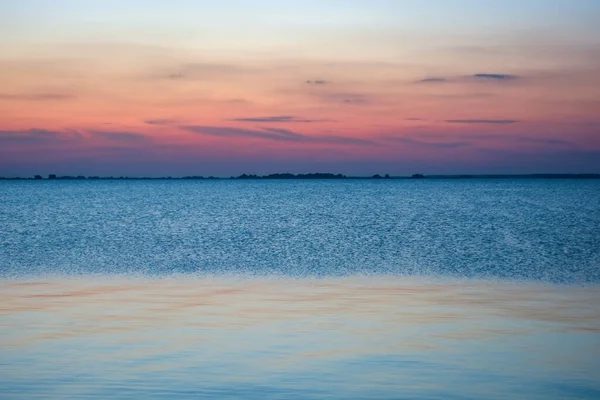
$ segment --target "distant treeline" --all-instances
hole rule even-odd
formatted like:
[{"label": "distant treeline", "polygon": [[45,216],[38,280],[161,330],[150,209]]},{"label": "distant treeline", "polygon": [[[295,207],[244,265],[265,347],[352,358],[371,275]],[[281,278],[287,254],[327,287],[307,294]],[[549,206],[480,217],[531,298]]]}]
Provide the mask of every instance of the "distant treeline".
[{"label": "distant treeline", "polygon": [[348,179],[348,177],[342,174],[320,173],[299,174],[295,175],[290,173],[279,173],[262,176],[244,174],[232,179]]},{"label": "distant treeline", "polygon": [[[19,178],[10,178],[0,177],[0,179],[7,180],[171,180],[215,180],[219,179],[236,180],[256,180],[269,179],[273,180],[294,179],[393,179],[388,175],[383,176],[377,175],[369,177],[349,177],[343,174],[323,173],[293,174],[289,173],[278,173],[261,176],[252,174],[243,174],[236,177],[222,178],[211,176],[207,177],[201,176],[165,177],[123,177],[77,176],[59,176],[52,174],[45,178],[40,175],[36,175],[33,177]],[[416,174],[413,178],[423,177],[423,175]],[[400,177],[395,178],[400,180]],[[407,177],[403,177],[405,180]]]},{"label": "distant treeline", "polygon": [[351,179],[355,180],[364,179],[447,179],[600,179],[600,174],[517,174],[475,175],[431,175],[415,174],[411,176],[391,176],[388,174],[382,176],[378,174],[366,177],[350,177],[342,174],[322,173],[294,174],[288,173],[276,173],[262,176],[251,174],[243,174],[237,177],[223,178],[211,176],[207,177],[201,176],[167,177],[120,177],[80,176],[58,176],[51,173],[46,179],[40,175],[36,175],[32,177],[17,177],[9,178],[0,176],[0,180],[291,180],[330,180]]}]

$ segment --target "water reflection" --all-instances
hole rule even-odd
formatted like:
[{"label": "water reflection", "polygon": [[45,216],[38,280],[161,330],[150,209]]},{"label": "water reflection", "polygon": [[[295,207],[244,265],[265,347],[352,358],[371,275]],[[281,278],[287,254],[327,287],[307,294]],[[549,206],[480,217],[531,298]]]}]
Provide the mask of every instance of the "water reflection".
[{"label": "water reflection", "polygon": [[89,278],[40,280],[0,282],[0,397],[153,398],[201,397],[220,398],[458,398],[600,398],[600,288],[482,281],[426,281],[402,278],[363,278],[318,280],[202,279],[180,278],[152,279]]}]

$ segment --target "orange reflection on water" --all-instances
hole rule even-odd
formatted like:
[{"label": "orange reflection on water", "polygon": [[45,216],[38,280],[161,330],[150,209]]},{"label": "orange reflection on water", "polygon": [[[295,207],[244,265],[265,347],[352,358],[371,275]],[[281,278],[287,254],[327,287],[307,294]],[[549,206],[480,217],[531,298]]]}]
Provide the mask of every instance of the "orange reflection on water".
[{"label": "orange reflection on water", "polygon": [[[235,330],[277,322],[303,321],[309,329],[334,330],[343,327],[347,329],[347,321],[353,320],[351,334],[368,334],[375,324],[398,325],[404,332],[432,325],[451,323],[459,327],[447,337],[484,337],[503,334],[528,333],[532,322],[553,324],[552,329],[561,329],[600,332],[599,288],[535,284],[471,281],[430,282],[404,278],[357,278],[324,280],[196,279],[122,279],[75,278],[40,281],[5,281],[0,284],[0,311],[4,345],[13,346],[30,345],[36,341],[90,335],[166,330],[170,327],[193,327],[207,331]],[[509,326],[495,328],[479,324],[483,320],[512,320]],[[528,327],[519,325],[518,320],[528,320]]]},{"label": "orange reflection on water", "polygon": [[[593,389],[600,380],[600,366],[596,357],[600,344],[600,288],[483,281],[433,281],[390,277],[311,280],[307,279],[178,278],[150,279],[89,277],[30,281],[2,281],[0,287],[0,382],[21,382],[36,390],[45,390],[55,383],[68,390],[92,391],[98,388],[128,385],[133,390],[162,390],[201,386],[198,380],[225,388],[241,388],[248,382],[271,384],[284,373],[301,378],[310,374],[315,383],[336,382],[352,391],[382,385],[393,391],[420,382],[421,390],[446,387],[459,378],[476,386],[457,386],[450,390],[466,390],[478,398],[486,395],[488,378],[503,376],[506,393],[526,381],[536,380],[548,385],[530,390],[550,393],[557,376],[568,382],[579,380]],[[68,386],[63,377],[86,371],[78,386]],[[294,392],[297,381],[276,381],[280,390]],[[423,379],[427,372],[432,380]]]}]

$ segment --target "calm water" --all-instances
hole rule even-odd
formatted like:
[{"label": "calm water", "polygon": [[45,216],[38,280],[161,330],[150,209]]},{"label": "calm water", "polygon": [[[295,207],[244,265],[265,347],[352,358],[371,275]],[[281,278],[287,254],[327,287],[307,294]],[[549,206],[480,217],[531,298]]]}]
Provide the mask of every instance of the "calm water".
[{"label": "calm water", "polygon": [[294,181],[266,182],[218,181],[0,182],[0,398],[245,399],[600,399],[600,181],[480,181]]}]

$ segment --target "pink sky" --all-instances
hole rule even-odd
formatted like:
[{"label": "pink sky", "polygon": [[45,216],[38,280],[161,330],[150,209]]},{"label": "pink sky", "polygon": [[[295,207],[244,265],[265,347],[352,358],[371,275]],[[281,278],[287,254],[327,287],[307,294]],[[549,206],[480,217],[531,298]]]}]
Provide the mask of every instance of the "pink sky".
[{"label": "pink sky", "polygon": [[35,0],[1,3],[0,14],[0,176],[27,176],[32,174],[164,176],[289,172],[339,172],[353,175],[392,174],[600,172],[600,35],[596,27],[600,9],[594,2],[559,2],[552,8],[534,0],[527,6],[511,1],[507,8],[458,0],[451,9],[445,1],[433,9],[414,2],[365,1],[349,2],[332,1],[327,7],[311,1],[282,4],[258,0],[251,9],[247,3],[229,0],[218,6],[213,2],[129,2],[124,6],[110,0],[93,6],[71,1],[57,1],[52,8]]}]

